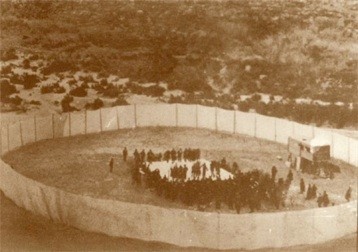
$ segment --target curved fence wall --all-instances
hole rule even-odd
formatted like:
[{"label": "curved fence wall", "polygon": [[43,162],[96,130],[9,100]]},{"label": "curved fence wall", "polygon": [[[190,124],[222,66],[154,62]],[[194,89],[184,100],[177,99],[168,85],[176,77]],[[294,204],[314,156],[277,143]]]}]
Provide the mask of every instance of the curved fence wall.
[{"label": "curved fence wall", "polygon": [[[202,247],[218,249],[252,249],[274,247],[284,247],[305,244],[312,244],[322,242],[356,232],[357,201],[331,207],[287,212],[247,214],[229,214],[207,213],[177,209],[170,209],[146,205],[141,205],[109,200],[102,200],[69,193],[47,186],[18,174],[0,159],[0,189],[19,206],[48,218],[65,223],[86,231],[100,232],[113,236],[136,238],[144,240],[164,242],[186,247]],[[151,126],[181,126],[197,128],[205,128],[225,132],[243,134],[286,144],[289,136],[306,137],[318,137],[331,145],[333,157],[358,167],[358,141],[329,131],[280,119],[253,114],[195,105],[165,104],[161,105],[133,105],[61,115],[56,115],[19,122],[1,127],[1,154],[28,143],[46,139],[128,128]]]}]

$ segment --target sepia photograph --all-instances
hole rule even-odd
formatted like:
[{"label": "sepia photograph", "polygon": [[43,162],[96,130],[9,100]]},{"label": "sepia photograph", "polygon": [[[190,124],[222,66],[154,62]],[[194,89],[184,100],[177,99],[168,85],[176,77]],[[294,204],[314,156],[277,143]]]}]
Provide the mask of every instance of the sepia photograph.
[{"label": "sepia photograph", "polygon": [[290,252],[299,251],[322,252],[357,252],[358,125],[358,0],[0,0],[0,251],[187,251]]}]

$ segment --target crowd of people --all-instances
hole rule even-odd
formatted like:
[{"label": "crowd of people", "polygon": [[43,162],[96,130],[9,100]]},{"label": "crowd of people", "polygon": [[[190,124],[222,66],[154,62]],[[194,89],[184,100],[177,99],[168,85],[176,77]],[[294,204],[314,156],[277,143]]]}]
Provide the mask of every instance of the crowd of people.
[{"label": "crowd of people", "polygon": [[[148,152],[135,150],[133,155],[134,157],[134,162],[132,170],[132,176],[134,183],[139,184],[156,192],[158,195],[170,200],[179,200],[188,206],[192,206],[196,205],[198,209],[203,209],[213,204],[216,209],[220,209],[224,203],[229,209],[234,209],[239,213],[242,207],[248,206],[251,212],[260,210],[263,204],[271,204],[278,208],[284,204],[284,197],[292,180],[292,177],[289,172],[288,179],[279,178],[277,182],[272,176],[259,170],[255,170],[247,172],[241,172],[236,162],[229,164],[224,157],[221,161],[211,161],[209,167],[199,162],[200,156],[200,149],[187,149],[182,152],[174,150],[169,151],[165,151],[163,155],[153,153],[150,149]],[[169,176],[161,177],[159,170],[150,171],[149,166],[152,161],[175,161],[177,160],[185,160],[194,161],[192,168],[192,179],[187,179],[188,168],[184,165],[180,166],[173,162],[174,166],[170,170]],[[225,180],[221,179],[220,172],[221,169],[226,169],[234,175]],[[210,168],[211,176],[206,175]]]},{"label": "crowd of people", "polygon": [[[224,157],[221,161],[211,161],[209,167],[199,162],[200,156],[200,149],[185,149],[185,151],[172,149],[161,153],[154,153],[151,149],[148,152],[135,150],[133,154],[134,160],[132,168],[132,178],[134,183],[150,189],[156,192],[156,194],[172,201],[179,200],[189,206],[197,206],[198,209],[204,209],[213,205],[219,210],[224,203],[229,209],[235,209],[238,214],[244,206],[248,206],[251,212],[260,210],[263,204],[268,205],[272,205],[278,209],[284,205],[286,195],[293,180],[293,174],[292,169],[289,170],[286,178],[276,178],[278,171],[274,165],[271,169],[271,175],[259,170],[254,170],[246,172],[242,172],[236,162],[229,164]],[[316,185],[309,184],[307,191],[303,177],[300,181],[300,194],[306,194],[305,199],[310,200],[317,199],[318,207],[327,206],[331,203],[328,195],[325,190],[322,195],[318,195],[318,189]],[[177,161],[194,161],[191,171],[191,179],[188,179],[188,168],[185,164],[179,166],[174,162],[167,177],[167,176],[162,177],[158,169],[152,171],[149,169],[151,162],[162,161]],[[233,176],[225,180],[221,179],[220,174],[221,168],[230,171]],[[351,186],[345,194],[346,201],[349,201],[351,197]],[[123,151],[123,160],[127,161],[128,155],[128,151],[125,147]],[[205,176],[210,168],[211,176]],[[109,165],[113,168],[113,160],[111,160]]]}]

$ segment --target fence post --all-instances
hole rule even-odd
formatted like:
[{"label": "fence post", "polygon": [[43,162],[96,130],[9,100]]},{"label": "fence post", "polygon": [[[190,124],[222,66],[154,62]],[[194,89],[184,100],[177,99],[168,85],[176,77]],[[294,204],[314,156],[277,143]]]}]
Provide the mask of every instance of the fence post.
[{"label": "fence post", "polygon": [[218,131],[218,117],[217,119],[218,116],[217,107],[215,107],[215,130]]},{"label": "fence post", "polygon": [[10,144],[9,129],[9,122],[7,125],[7,146],[8,144],[7,148],[8,146],[8,151],[10,151]]},{"label": "fence post", "polygon": [[100,132],[102,132],[103,131],[102,126],[102,110],[101,107],[99,112],[100,114]]},{"label": "fence post", "polygon": [[291,122],[292,124],[292,137],[294,137],[295,133],[295,124],[292,120]]},{"label": "fence post", "polygon": [[198,104],[196,104],[196,128],[198,128]]},{"label": "fence post", "polygon": [[71,136],[71,114],[72,113],[68,112],[69,118],[68,122],[69,120],[69,136]]},{"label": "fence post", "polygon": [[36,119],[36,115],[34,115],[34,133],[35,143],[37,140],[37,126]]},{"label": "fence post", "polygon": [[350,163],[350,156],[351,158],[350,151],[350,140],[347,136],[348,144],[347,143],[348,150],[348,154],[347,163],[351,164]]},{"label": "fence post", "polygon": [[331,147],[332,145],[331,152],[331,156],[335,157],[334,156],[334,136],[332,131],[330,131],[331,135]]},{"label": "fence post", "polygon": [[117,129],[119,130],[120,129],[119,118],[118,107],[115,107],[116,111],[117,123]]},{"label": "fence post", "polygon": [[22,123],[20,120],[19,124],[20,122],[20,136],[21,144],[23,147],[23,140],[22,127]]},{"label": "fence post", "polygon": [[176,102],[175,106],[176,120],[176,127],[178,127],[178,105]]},{"label": "fence post", "polygon": [[236,110],[233,110],[234,116],[233,132],[235,135],[236,133]]},{"label": "fence post", "polygon": [[137,106],[138,105],[134,104],[134,115],[135,123],[135,127],[137,127]]},{"label": "fence post", "polygon": [[52,126],[52,130],[53,140],[55,137],[55,120],[54,116],[56,115],[52,114],[51,113]]},{"label": "fence post", "polygon": [[315,133],[314,126],[311,126],[312,130],[312,138],[315,138]]},{"label": "fence post", "polygon": [[85,109],[85,120],[84,118],[85,122],[85,134],[87,134],[87,109]]},{"label": "fence post", "polygon": [[255,112],[254,121],[254,136],[256,139],[257,135],[257,115]]},{"label": "fence post", "polygon": [[274,118],[274,139],[276,143],[277,141],[277,131],[276,126],[277,122],[276,124],[276,118]]}]

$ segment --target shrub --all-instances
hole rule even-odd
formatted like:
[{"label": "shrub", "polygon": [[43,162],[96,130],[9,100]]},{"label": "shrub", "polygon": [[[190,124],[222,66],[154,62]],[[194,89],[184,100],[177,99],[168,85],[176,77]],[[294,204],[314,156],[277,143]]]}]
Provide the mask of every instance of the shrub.
[{"label": "shrub", "polygon": [[1,69],[1,74],[3,75],[10,74],[12,71],[12,66],[10,65],[6,65],[8,66],[3,66]]},{"label": "shrub", "polygon": [[86,109],[90,109],[95,110],[100,108],[104,106],[104,105],[103,101],[99,98],[97,98],[91,103],[86,103],[85,107]]},{"label": "shrub", "polygon": [[42,86],[40,90],[41,94],[52,93],[53,91],[53,86],[51,85],[45,85],[47,86]]},{"label": "shrub", "polygon": [[11,98],[9,98],[9,102],[12,103],[17,106],[21,104],[23,100],[24,99],[20,98],[17,94],[15,97]]},{"label": "shrub", "polygon": [[7,50],[3,52],[2,52],[1,56],[1,60],[4,61],[12,60],[14,59],[18,59],[18,55],[17,57],[16,52],[14,48],[11,48]]},{"label": "shrub", "polygon": [[39,105],[37,106],[41,105],[41,102],[36,100],[31,100],[29,103],[32,105]]},{"label": "shrub", "polygon": [[68,94],[67,93],[61,101],[61,105],[63,113],[64,112],[69,112],[77,110],[75,107],[71,106],[71,102],[73,102],[74,98],[70,95]]},{"label": "shrub", "polygon": [[81,87],[77,87],[71,90],[70,91],[70,95],[77,97],[85,97],[87,94],[87,90],[86,92],[85,88]]},{"label": "shrub", "polygon": [[76,66],[72,63],[68,61],[66,61],[55,59],[57,60],[53,60],[49,65],[44,67],[42,70],[42,71],[44,75],[48,75],[54,73],[67,72],[65,71],[77,70]]},{"label": "shrub", "polygon": [[250,106],[248,102],[246,101],[242,101],[244,102],[240,102],[238,105],[238,109],[243,112],[248,112],[250,108]]},{"label": "shrub", "polygon": [[108,85],[108,86],[103,89],[100,93],[104,94],[103,95],[103,96],[112,98],[119,97],[117,96],[121,93],[120,92],[119,88],[111,84]]},{"label": "shrub", "polygon": [[54,83],[56,84],[43,86],[41,88],[41,92],[42,94],[51,93],[64,93],[66,91],[64,87],[60,86],[59,83]]},{"label": "shrub", "polygon": [[144,90],[143,93],[147,95],[155,97],[159,97],[162,96],[165,91],[166,90],[162,87],[158,85],[154,85],[143,89]]},{"label": "shrub", "polygon": [[9,80],[5,79],[1,79],[0,81],[0,85],[1,101],[2,101],[8,97],[12,94],[17,92],[16,87],[9,82]]},{"label": "shrub", "polygon": [[129,105],[129,104],[123,96],[121,96],[117,98],[112,104],[112,106],[116,106]]},{"label": "shrub", "polygon": [[39,82],[38,76],[37,75],[25,74],[23,78],[23,82],[22,84],[24,85],[24,89],[31,89],[36,86],[37,82]]},{"label": "shrub", "polygon": [[98,109],[104,106],[104,105],[103,101],[99,98],[96,98],[93,103],[93,109]]},{"label": "shrub", "polygon": [[28,69],[30,68],[30,60],[28,59],[24,59],[23,62],[23,68]]},{"label": "shrub", "polygon": [[69,85],[70,86],[76,85],[77,81],[73,78],[74,79],[71,79],[67,82]]},{"label": "shrub", "polygon": [[93,76],[91,75],[88,75],[84,76],[79,76],[79,80],[83,81],[84,82],[94,82]]},{"label": "shrub", "polygon": [[22,86],[23,82],[23,76],[18,75],[18,74],[13,73],[10,77],[10,82],[13,84],[21,84]]}]

